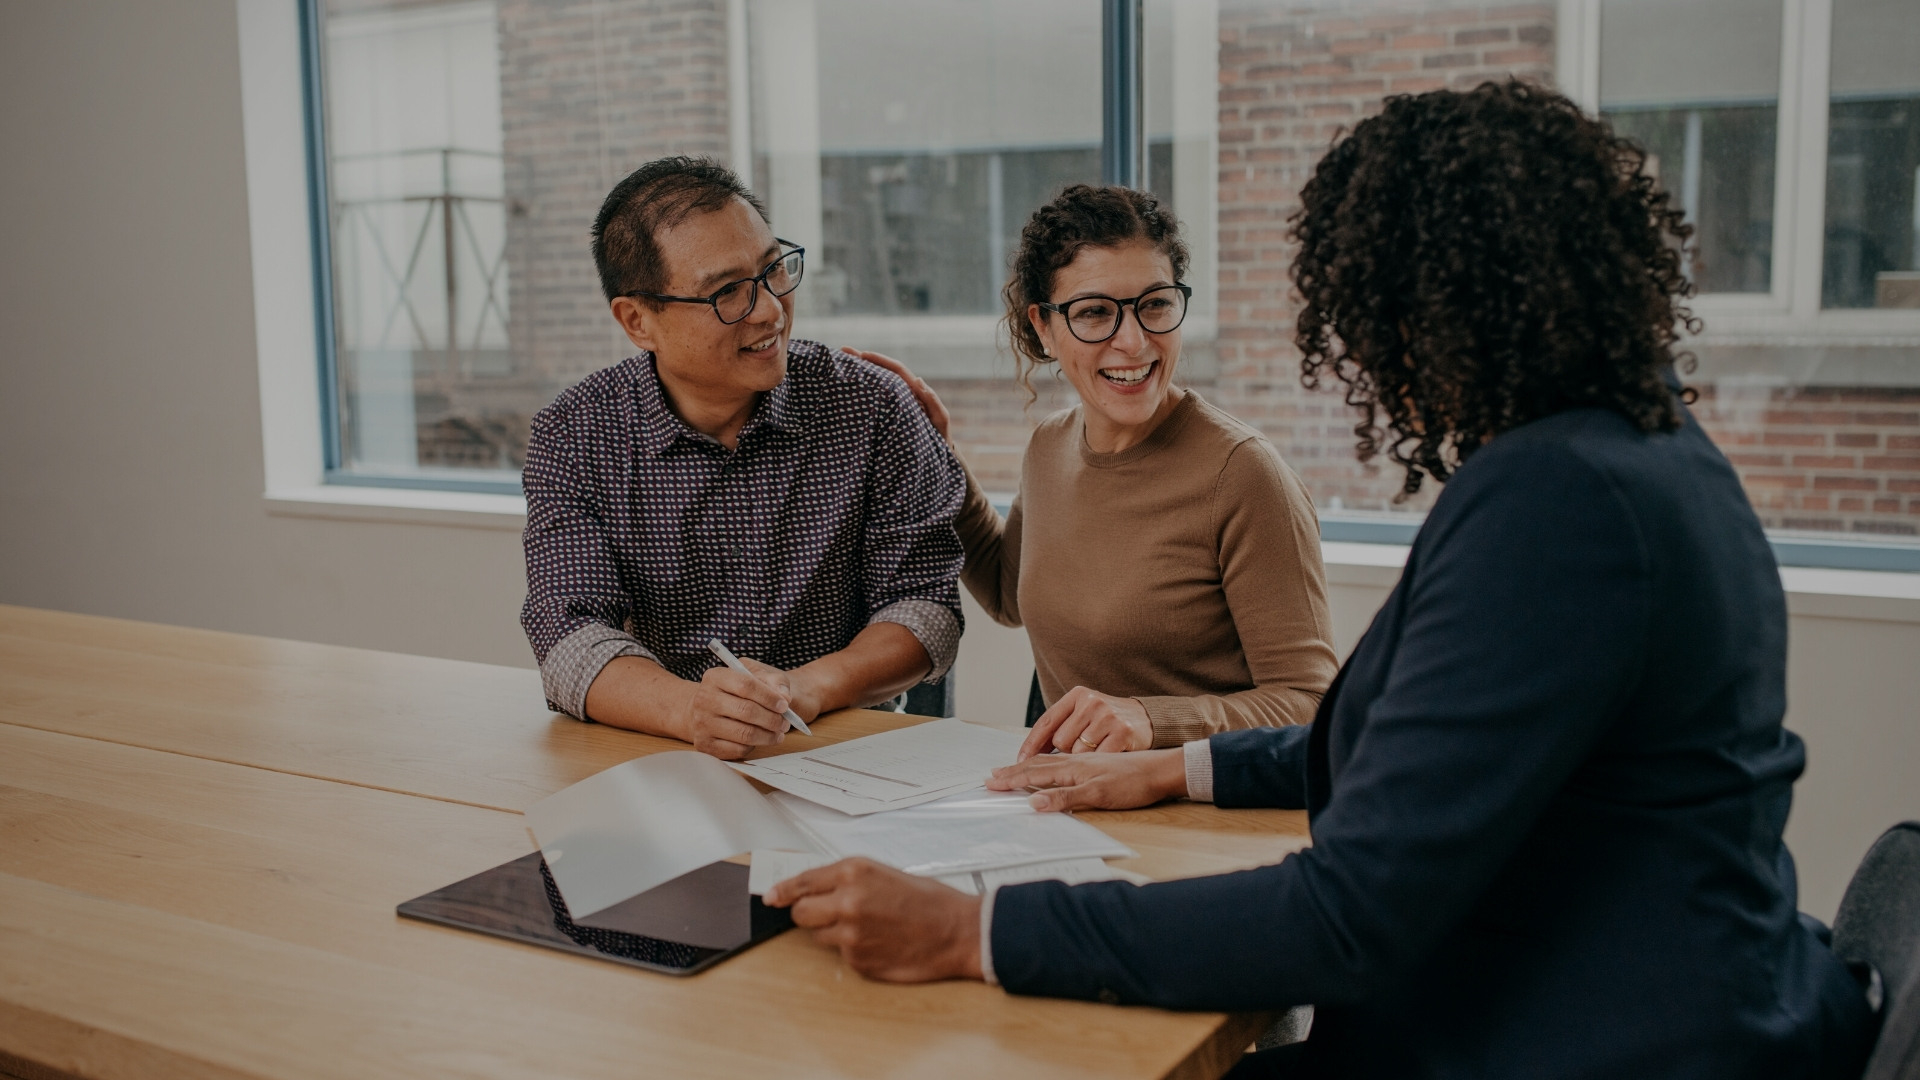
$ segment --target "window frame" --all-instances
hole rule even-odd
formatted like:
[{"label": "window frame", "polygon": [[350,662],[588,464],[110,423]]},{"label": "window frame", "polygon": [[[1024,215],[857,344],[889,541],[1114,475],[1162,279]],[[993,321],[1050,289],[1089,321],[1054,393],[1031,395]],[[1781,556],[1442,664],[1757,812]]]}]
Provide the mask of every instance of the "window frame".
[{"label": "window frame", "polygon": [[[275,514],[516,529],[524,522],[525,501],[515,484],[437,475],[387,477],[341,469],[338,388],[331,320],[331,253],[321,239],[328,236],[319,0],[236,0],[238,8],[267,507]],[[1695,310],[1710,323],[1702,343],[1853,344],[1920,346],[1920,312],[1820,308],[1832,0],[1783,0],[1783,70],[1776,220],[1788,223],[1776,239],[1774,291],[1755,297],[1708,295],[1697,298]],[[1920,546],[1857,539],[1769,535],[1781,566],[1920,572]],[[1599,0],[1558,0],[1556,72],[1564,92],[1590,111],[1598,104]],[[811,318],[816,335],[854,334],[879,346],[907,336],[918,342],[972,335],[995,316],[873,317]],[[1324,543],[1409,544],[1420,525],[1392,514],[1321,513]],[[1200,302],[1214,297],[1211,243],[1195,273],[1197,296],[1187,324],[1210,342],[1216,316]],[[1218,135],[1208,123],[1208,137],[1183,158],[1176,133],[1175,175],[1211,175]],[[1211,103],[1193,86],[1174,100],[1176,119],[1213,118]],[[1206,200],[1196,213],[1183,203],[1181,216],[1217,235],[1217,191],[1205,184]],[[744,25],[730,21],[730,59],[748,48]],[[1205,26],[1217,28],[1217,2],[1205,0]],[[991,365],[960,377],[996,377],[1006,373]],[[736,127],[735,149],[750,147],[750,133]],[[1792,251],[1813,252],[1796,275]],[[729,15],[744,14],[748,0],[729,0]],[[730,79],[745,81],[742,65],[730,63]]]},{"label": "window frame", "polygon": [[[1831,309],[1822,307],[1833,0],[1782,0],[1782,53],[1775,168],[1774,233],[1769,293],[1715,293],[1698,295],[1690,305],[1707,325],[1696,340],[1705,345],[1883,345],[1920,348],[1920,309]],[[1562,90],[1586,111],[1597,113],[1599,106],[1600,0],[1559,0],[1557,73]]]}]

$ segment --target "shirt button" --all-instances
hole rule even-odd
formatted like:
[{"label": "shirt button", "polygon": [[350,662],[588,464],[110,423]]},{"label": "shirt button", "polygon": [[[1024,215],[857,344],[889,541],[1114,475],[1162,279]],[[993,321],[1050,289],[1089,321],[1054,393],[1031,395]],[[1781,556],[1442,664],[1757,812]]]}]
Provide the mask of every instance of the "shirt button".
[{"label": "shirt button", "polygon": [[1098,992],[1097,997],[1100,1002],[1110,1005],[1116,1005],[1120,1003],[1120,996],[1110,988],[1102,987]]}]

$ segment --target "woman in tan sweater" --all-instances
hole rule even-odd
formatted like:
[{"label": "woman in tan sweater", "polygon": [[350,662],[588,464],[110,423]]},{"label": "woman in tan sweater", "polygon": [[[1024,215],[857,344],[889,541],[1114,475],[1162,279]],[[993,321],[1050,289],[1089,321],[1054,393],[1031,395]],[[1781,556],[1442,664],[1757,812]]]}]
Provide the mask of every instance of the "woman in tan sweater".
[{"label": "woman in tan sweater", "polygon": [[[1024,229],[1005,297],[1008,324],[1023,368],[1057,363],[1081,404],[1044,420],[1028,443],[1018,495],[1003,520],[969,473],[969,499],[956,524],[966,549],[965,583],[984,609],[1000,624],[1027,627],[1046,709],[1021,750],[1022,759],[1038,752],[1124,751],[1176,745],[1227,729],[1308,723],[1336,669],[1315,511],[1305,487],[1263,436],[1174,383],[1189,289],[1179,282],[1189,259],[1176,222],[1152,194],[1123,188],[1076,185],[1036,212]],[[859,354],[905,377],[944,435],[946,412],[926,383],[884,356]]]}]

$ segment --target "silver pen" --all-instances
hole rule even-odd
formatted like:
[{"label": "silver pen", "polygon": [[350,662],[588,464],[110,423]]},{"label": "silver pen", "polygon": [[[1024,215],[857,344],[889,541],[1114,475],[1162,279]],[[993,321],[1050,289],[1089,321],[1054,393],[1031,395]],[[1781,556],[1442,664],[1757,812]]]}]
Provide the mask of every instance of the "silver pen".
[{"label": "silver pen", "polygon": [[[756,678],[719,638],[711,638],[708,643],[709,650],[730,669],[752,678]],[[789,707],[784,714],[786,719],[792,727],[807,735],[811,735],[810,727]]]}]

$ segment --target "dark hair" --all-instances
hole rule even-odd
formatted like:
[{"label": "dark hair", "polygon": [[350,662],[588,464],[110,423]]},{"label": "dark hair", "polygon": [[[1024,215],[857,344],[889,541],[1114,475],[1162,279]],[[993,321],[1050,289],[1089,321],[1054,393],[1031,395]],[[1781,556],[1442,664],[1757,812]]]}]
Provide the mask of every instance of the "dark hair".
[{"label": "dark hair", "polygon": [[669,275],[656,239],[660,231],[680,224],[695,213],[717,211],[736,198],[746,201],[766,220],[770,219],[765,207],[731,170],[708,158],[677,156],[650,161],[621,180],[606,197],[592,227],[592,252],[603,290],[608,300],[635,292],[664,292]]},{"label": "dark hair", "polygon": [[[1153,193],[1121,187],[1078,184],[1065,188],[1052,201],[1036,209],[1022,231],[1009,279],[1002,290],[1007,328],[1020,363],[1019,378],[1031,398],[1030,369],[1052,362],[1026,314],[1030,305],[1050,300],[1056,272],[1070,264],[1085,247],[1114,248],[1137,242],[1148,243],[1169,259],[1175,280],[1185,277],[1190,253],[1180,236],[1178,222]],[[1043,319],[1052,316],[1043,309]]]},{"label": "dark hair", "polygon": [[1472,89],[1388,97],[1383,110],[1335,142],[1301,192],[1302,207],[1290,218],[1291,238],[1300,246],[1291,274],[1304,304],[1295,328],[1305,386],[1316,390],[1329,374],[1345,385],[1345,400],[1363,412],[1354,429],[1362,462],[1383,452],[1406,471],[1401,498],[1419,491],[1425,474],[1443,483],[1485,439],[1559,411],[1591,405],[1616,410],[1643,431],[1675,430],[1681,416],[1663,374],[1676,360],[1677,327],[1700,328],[1682,299],[1693,295],[1681,258],[1692,229],[1645,169],[1647,153],[1557,93],[1515,80]]}]

